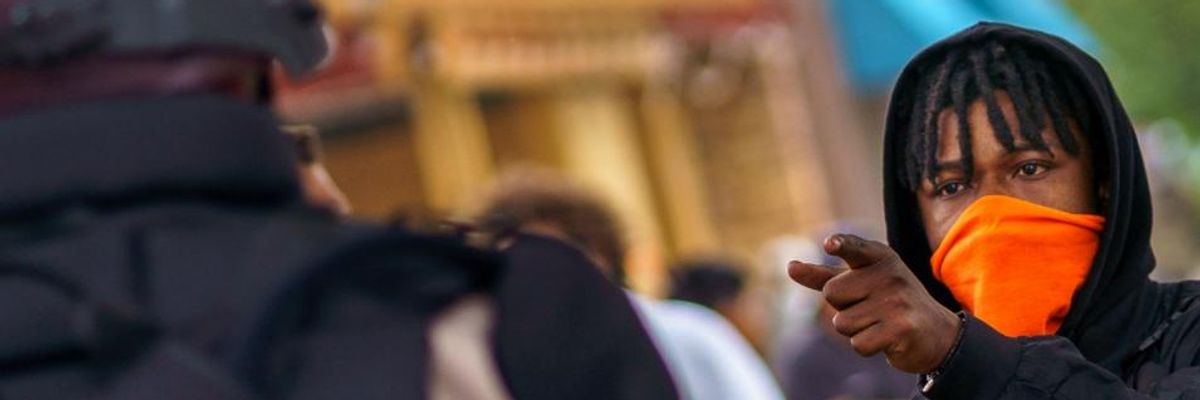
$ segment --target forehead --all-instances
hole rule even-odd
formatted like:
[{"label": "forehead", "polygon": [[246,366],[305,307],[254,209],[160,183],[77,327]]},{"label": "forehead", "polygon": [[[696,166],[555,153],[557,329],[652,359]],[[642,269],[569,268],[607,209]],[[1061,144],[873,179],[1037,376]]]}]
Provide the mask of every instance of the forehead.
[{"label": "forehead", "polygon": [[[986,103],[981,96],[969,102],[966,116],[968,121],[972,155],[978,163],[990,159],[1002,157],[1015,151],[1007,148],[1001,143],[999,136],[991,122]],[[939,161],[948,162],[962,160],[959,117],[952,106],[942,110],[938,116],[938,140],[937,157]],[[1020,127],[1014,104],[1008,93],[1002,90],[997,90],[994,95],[998,108],[1008,125],[1016,149],[1025,149],[1030,147],[1030,143],[1018,133]],[[1055,155],[1066,154],[1059,140],[1052,130],[1052,124],[1046,123],[1040,133],[1051,153]],[[1079,137],[1078,131],[1072,128],[1072,133]],[[1042,115],[1046,120],[1050,116]]]}]

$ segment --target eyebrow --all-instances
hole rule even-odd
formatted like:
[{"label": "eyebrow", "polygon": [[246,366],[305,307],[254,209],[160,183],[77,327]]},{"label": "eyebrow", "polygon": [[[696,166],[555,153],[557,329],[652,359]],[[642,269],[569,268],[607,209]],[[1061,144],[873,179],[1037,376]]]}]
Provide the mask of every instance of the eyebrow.
[{"label": "eyebrow", "polygon": [[[938,161],[933,167],[935,173],[948,170],[958,172],[964,170],[963,162],[961,158],[960,159],[944,160]],[[1016,145],[1012,151],[1006,152],[1005,156],[1023,152],[1035,152],[1048,154],[1053,158],[1055,157],[1055,153],[1050,149],[1040,149],[1028,144],[1024,144],[1020,145]]]},{"label": "eyebrow", "polygon": [[940,161],[933,166],[934,170],[934,173],[950,170],[948,171],[961,171],[965,169],[963,165],[962,159],[956,159],[950,160]]},{"label": "eyebrow", "polygon": [[1052,158],[1054,158],[1055,154],[1050,147],[1048,143],[1045,149],[1041,149],[1037,148],[1029,144],[1024,144],[1020,145],[1017,145],[1010,151],[1005,154],[1009,155],[1022,152],[1034,152],[1043,153],[1048,155]]}]

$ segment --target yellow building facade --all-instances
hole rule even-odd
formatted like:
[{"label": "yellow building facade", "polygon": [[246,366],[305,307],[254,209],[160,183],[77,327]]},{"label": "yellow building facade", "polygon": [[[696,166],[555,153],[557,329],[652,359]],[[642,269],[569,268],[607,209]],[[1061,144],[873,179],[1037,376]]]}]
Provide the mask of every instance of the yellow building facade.
[{"label": "yellow building facade", "polygon": [[369,70],[369,83],[282,101],[284,117],[334,127],[326,138],[328,167],[364,217],[382,219],[400,215],[460,216],[477,206],[493,178],[509,168],[530,165],[560,170],[602,193],[627,227],[631,253],[627,265],[632,286],[645,293],[660,294],[666,277],[664,265],[677,258],[703,254],[731,254],[753,261],[764,243],[778,236],[810,231],[840,215],[856,214],[839,208],[835,182],[830,181],[819,120],[837,115],[812,115],[816,109],[829,114],[827,87],[809,84],[814,79],[833,79],[810,61],[812,48],[799,42],[785,4],[746,0],[423,0],[368,1],[328,0],[326,5],[337,31],[354,39],[344,51],[359,51],[361,69]]}]

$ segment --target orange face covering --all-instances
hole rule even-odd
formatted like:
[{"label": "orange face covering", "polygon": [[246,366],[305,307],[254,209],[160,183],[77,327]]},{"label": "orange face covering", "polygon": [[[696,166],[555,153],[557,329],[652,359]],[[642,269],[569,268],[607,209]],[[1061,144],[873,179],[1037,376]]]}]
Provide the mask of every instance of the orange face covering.
[{"label": "orange face covering", "polygon": [[1104,217],[1096,215],[1073,214],[1010,197],[993,195],[980,198],[965,210],[947,234],[931,259],[934,276],[947,287],[963,307],[1003,334],[1011,337],[1022,336],[1050,335],[1056,333],[1069,310],[1073,295],[1086,278],[1099,244],[1099,235],[1104,225]]}]

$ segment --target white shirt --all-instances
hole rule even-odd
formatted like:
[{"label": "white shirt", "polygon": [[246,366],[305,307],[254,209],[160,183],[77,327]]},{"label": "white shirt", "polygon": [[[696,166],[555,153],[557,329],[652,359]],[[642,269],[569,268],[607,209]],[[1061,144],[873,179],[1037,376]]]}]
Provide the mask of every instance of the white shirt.
[{"label": "white shirt", "polygon": [[784,396],[769,369],[749,344],[724,317],[703,306],[683,301],[658,301],[630,293],[631,300],[671,374],[683,399],[694,400],[783,400]]}]

